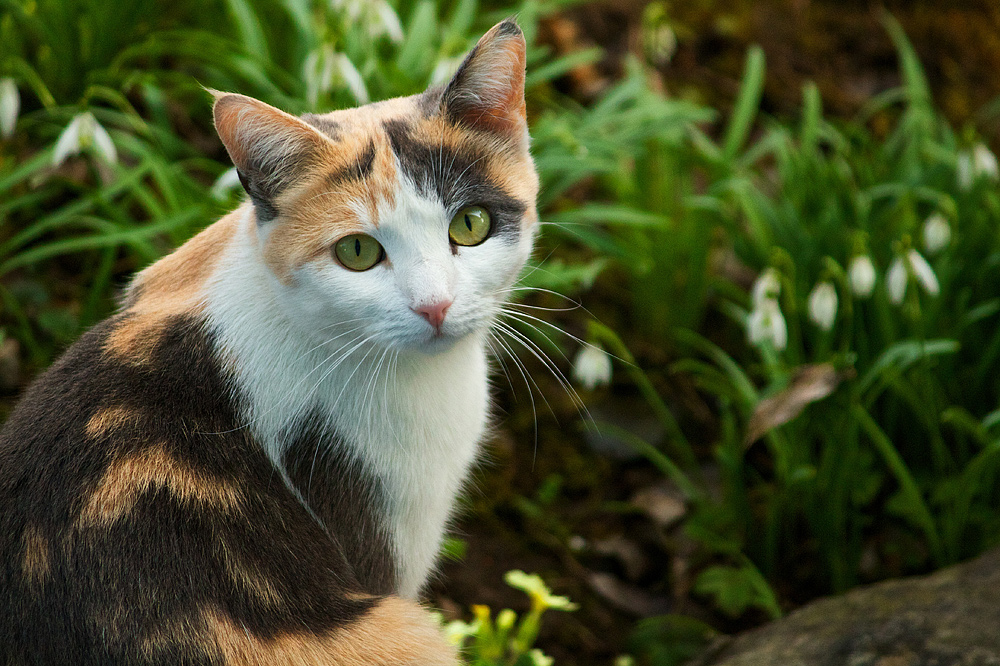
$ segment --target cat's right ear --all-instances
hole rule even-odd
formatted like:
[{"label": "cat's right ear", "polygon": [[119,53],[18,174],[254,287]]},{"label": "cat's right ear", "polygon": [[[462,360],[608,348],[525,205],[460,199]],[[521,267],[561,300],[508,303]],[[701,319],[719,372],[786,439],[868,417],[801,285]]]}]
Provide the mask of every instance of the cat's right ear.
[{"label": "cat's right ear", "polygon": [[215,96],[214,117],[216,129],[238,172],[240,181],[255,205],[258,222],[266,222],[277,216],[276,199],[285,189],[310,168],[329,145],[329,141],[313,127],[298,118],[260,101],[243,95],[210,91]]},{"label": "cat's right ear", "polygon": [[446,113],[451,120],[468,127],[501,135],[523,138],[527,136],[525,103],[524,96],[526,49],[524,34],[512,18],[498,24],[485,34],[464,60],[443,92],[442,103]]}]

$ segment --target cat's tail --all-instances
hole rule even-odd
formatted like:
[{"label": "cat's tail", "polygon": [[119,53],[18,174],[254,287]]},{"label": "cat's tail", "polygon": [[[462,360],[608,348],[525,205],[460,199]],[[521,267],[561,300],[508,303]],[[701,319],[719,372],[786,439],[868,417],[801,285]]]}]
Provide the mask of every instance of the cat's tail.
[{"label": "cat's tail", "polygon": [[456,649],[448,644],[430,613],[415,602],[391,595],[375,599],[371,609],[355,621],[327,632],[317,634],[309,631],[282,633],[266,638],[258,637],[235,625],[223,616],[207,618],[211,633],[226,666],[459,666]]}]

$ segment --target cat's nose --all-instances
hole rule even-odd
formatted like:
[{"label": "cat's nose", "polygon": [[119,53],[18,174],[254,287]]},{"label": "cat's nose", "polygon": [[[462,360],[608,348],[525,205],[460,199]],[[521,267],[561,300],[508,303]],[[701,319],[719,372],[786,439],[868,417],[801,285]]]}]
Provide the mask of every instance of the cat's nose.
[{"label": "cat's nose", "polygon": [[439,330],[444,320],[447,310],[452,304],[454,300],[443,300],[421,306],[412,309],[427,320],[436,330]]}]

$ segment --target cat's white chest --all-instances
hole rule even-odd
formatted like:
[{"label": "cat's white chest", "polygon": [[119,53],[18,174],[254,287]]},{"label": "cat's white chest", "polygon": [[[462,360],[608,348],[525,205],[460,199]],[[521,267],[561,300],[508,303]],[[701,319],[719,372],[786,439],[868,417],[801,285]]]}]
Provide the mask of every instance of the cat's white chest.
[{"label": "cat's white chest", "polygon": [[338,411],[333,419],[339,433],[349,440],[352,450],[382,482],[385,492],[385,511],[396,557],[399,594],[415,598],[436,560],[445,526],[457,495],[476,455],[487,421],[488,396],[486,360],[481,341],[467,338],[448,351],[434,355],[416,354],[399,358],[391,369],[383,371],[367,395]]}]

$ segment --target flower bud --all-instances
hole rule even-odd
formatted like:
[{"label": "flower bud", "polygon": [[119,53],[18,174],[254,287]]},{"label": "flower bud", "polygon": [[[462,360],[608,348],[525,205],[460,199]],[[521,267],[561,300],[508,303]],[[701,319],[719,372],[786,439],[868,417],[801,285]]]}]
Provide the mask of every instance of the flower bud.
[{"label": "flower bud", "polygon": [[608,384],[612,376],[612,364],[610,356],[600,347],[588,344],[583,346],[577,354],[573,362],[572,377],[578,384],[589,390]]},{"label": "flower bud", "polygon": [[776,299],[780,294],[780,281],[776,270],[772,268],[768,268],[760,274],[753,284],[751,292],[753,303],[756,306],[768,299]]},{"label": "flower bud", "polygon": [[936,254],[949,244],[951,236],[951,229],[946,218],[940,213],[935,213],[928,217],[923,226],[923,236],[925,248],[929,254]]},{"label": "flower bud", "polygon": [[912,249],[907,252],[907,260],[912,271],[918,282],[929,295],[936,296],[940,291],[940,287],[935,273],[930,265],[922,255],[915,250]]},{"label": "flower bud", "polygon": [[874,266],[870,257],[866,255],[860,255],[853,258],[849,264],[848,269],[848,279],[851,290],[853,294],[860,298],[868,298],[873,291],[876,280],[876,272]]},{"label": "flower bud", "polygon": [[9,138],[13,135],[20,107],[20,98],[18,89],[13,79],[9,78],[0,79],[0,134],[4,139]]},{"label": "flower bud", "polygon": [[810,319],[824,331],[830,331],[833,327],[836,318],[838,303],[838,297],[834,285],[827,281],[815,285],[808,298],[808,311]]},{"label": "flower bud", "polygon": [[777,301],[772,298],[765,298],[755,306],[748,317],[747,328],[748,340],[752,345],[761,346],[766,343],[770,343],[779,352],[787,347],[787,328],[786,323]]},{"label": "flower bud", "polygon": [[887,273],[886,282],[886,287],[890,302],[896,305],[901,304],[905,295],[906,290],[909,277],[906,268],[901,257],[897,256],[891,264]]}]

